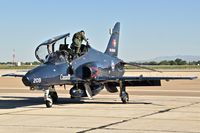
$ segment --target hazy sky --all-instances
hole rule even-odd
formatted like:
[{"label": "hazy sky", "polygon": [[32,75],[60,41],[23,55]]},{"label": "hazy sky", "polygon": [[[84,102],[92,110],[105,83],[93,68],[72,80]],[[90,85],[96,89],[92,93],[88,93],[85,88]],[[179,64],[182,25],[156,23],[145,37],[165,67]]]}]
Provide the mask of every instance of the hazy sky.
[{"label": "hazy sky", "polygon": [[[159,56],[184,55],[200,55],[200,0],[0,0],[0,62],[7,61],[12,61],[12,57],[13,49],[15,49],[16,59],[18,61],[32,61],[36,60],[34,53],[36,47],[44,41],[54,36],[70,32],[72,37],[74,32],[81,30],[85,30],[91,45],[95,48],[101,51],[104,51],[108,42],[109,36],[109,30],[117,21],[121,22],[121,27],[119,53],[119,57],[127,61],[133,61],[153,58]],[[71,43],[71,39],[70,37],[69,43]]]}]

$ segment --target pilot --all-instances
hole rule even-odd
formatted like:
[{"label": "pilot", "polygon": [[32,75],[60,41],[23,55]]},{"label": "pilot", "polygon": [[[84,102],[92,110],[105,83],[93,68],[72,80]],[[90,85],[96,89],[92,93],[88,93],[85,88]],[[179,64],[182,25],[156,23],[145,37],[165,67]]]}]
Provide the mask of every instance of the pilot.
[{"label": "pilot", "polygon": [[81,31],[74,34],[72,40],[71,49],[74,50],[74,54],[75,52],[74,56],[77,57],[79,55],[82,42],[83,42],[83,39],[87,44],[88,42],[85,36],[85,33],[82,29]]}]

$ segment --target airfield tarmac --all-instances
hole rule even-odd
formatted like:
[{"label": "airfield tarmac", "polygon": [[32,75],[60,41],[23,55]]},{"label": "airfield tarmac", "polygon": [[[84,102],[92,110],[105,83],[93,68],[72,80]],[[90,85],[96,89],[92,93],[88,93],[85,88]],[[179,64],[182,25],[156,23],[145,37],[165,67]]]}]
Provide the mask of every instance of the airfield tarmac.
[{"label": "airfield tarmac", "polygon": [[[73,100],[68,97],[70,97],[68,93],[70,86],[68,86],[66,90],[57,86],[58,94],[60,98],[57,104],[54,104],[52,108],[46,108],[46,107],[43,101],[43,91],[29,91],[29,89],[23,85],[20,78],[13,78],[8,77],[4,78],[0,78],[0,133],[8,132],[9,133],[18,132],[22,133],[33,132],[31,133],[40,132],[94,132],[100,133],[109,132],[145,133],[200,133],[200,79],[192,80],[169,81],[171,82],[162,81],[162,87],[128,87],[127,90],[129,94],[130,100],[128,104],[122,104],[119,97],[119,94],[111,94],[103,90],[99,95],[95,96],[93,100],[86,99],[77,99]],[[141,74],[145,76],[190,76],[192,75],[200,77],[200,72],[195,70],[185,71],[170,70],[162,73],[151,72],[147,71],[132,71],[126,72],[126,75],[133,75],[137,76]],[[0,74],[15,72],[15,70],[0,70]]]}]

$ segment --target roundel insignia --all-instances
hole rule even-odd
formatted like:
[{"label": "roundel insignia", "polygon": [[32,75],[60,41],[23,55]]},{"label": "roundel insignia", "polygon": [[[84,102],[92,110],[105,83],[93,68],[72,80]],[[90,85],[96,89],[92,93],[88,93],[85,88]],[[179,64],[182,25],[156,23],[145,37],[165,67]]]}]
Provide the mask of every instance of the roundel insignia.
[{"label": "roundel insignia", "polygon": [[116,47],[117,41],[116,43],[116,39],[113,39],[112,42],[112,46],[115,47]]}]

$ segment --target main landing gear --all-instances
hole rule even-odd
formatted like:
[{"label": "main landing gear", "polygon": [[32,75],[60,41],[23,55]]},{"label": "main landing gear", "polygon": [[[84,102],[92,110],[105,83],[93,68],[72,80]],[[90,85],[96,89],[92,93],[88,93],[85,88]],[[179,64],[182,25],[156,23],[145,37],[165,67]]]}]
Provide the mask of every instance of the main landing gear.
[{"label": "main landing gear", "polygon": [[126,104],[129,100],[129,96],[127,92],[126,91],[126,87],[124,81],[121,81],[119,82],[120,86],[120,96],[122,103]]},{"label": "main landing gear", "polygon": [[53,104],[53,103],[57,102],[58,98],[57,92],[55,90],[54,86],[50,87],[52,88],[49,87],[45,89],[44,90],[44,100],[47,108],[51,108]]}]

